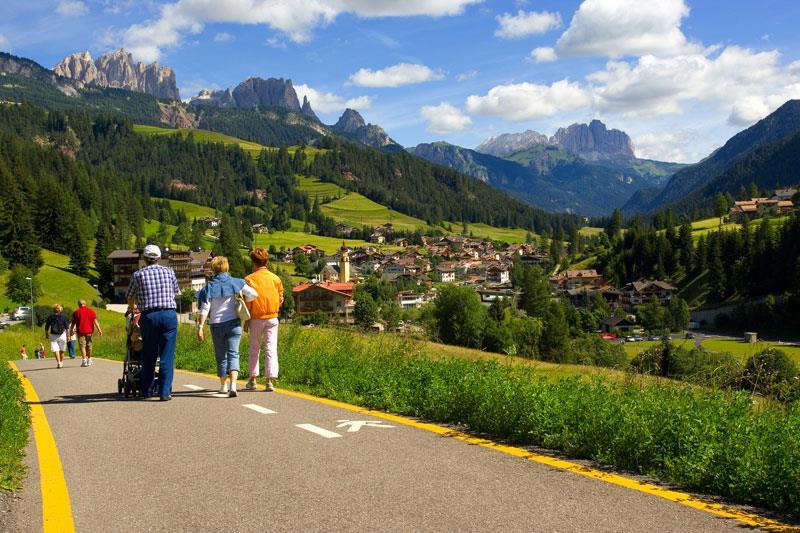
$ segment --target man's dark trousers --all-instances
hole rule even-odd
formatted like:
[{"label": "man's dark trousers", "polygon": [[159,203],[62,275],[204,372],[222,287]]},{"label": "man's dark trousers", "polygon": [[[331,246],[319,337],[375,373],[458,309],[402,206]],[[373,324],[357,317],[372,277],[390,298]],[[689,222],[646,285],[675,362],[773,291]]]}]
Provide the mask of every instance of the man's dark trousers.
[{"label": "man's dark trousers", "polygon": [[155,310],[142,313],[140,323],[143,343],[142,362],[142,367],[140,379],[141,391],[145,397],[153,395],[153,385],[156,359],[160,356],[159,377],[159,390],[155,392],[162,398],[171,395],[177,332],[177,315],[175,310]]}]

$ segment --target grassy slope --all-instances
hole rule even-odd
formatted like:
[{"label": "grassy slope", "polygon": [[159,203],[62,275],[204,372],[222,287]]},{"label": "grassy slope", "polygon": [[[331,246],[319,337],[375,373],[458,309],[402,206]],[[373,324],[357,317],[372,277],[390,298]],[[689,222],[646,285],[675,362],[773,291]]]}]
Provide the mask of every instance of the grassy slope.
[{"label": "grassy slope", "polygon": [[335,184],[321,181],[319,178],[307,176],[298,175],[298,189],[306,193],[312,201],[317,197],[322,201],[325,197],[334,198],[347,195],[347,190]]},{"label": "grassy slope", "polygon": [[[527,230],[521,229],[495,227],[480,223],[469,223],[467,229],[475,238],[487,238],[492,240],[513,243],[525,243],[528,233],[533,234]],[[448,226],[453,228],[454,233],[460,233],[463,225],[459,222],[446,222]]]},{"label": "grassy slope", "polygon": [[197,218],[206,216],[213,217],[217,215],[217,211],[213,208],[183,201],[168,199],[169,203],[174,210],[183,210],[190,221],[197,217]]},{"label": "grassy slope", "polygon": [[413,230],[426,227],[425,221],[399,213],[373,201],[358,193],[351,193],[344,197],[322,206],[323,213],[337,221],[359,228],[365,225],[370,226],[375,226],[390,222],[398,229],[405,230]]}]

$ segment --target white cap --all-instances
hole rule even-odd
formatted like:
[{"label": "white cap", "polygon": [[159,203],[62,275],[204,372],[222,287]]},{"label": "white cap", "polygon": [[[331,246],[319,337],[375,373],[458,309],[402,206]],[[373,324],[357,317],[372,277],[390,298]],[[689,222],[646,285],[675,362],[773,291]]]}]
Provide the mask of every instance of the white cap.
[{"label": "white cap", "polygon": [[156,245],[146,245],[143,252],[143,256],[148,259],[156,259],[156,260],[161,258],[161,252],[160,248]]}]

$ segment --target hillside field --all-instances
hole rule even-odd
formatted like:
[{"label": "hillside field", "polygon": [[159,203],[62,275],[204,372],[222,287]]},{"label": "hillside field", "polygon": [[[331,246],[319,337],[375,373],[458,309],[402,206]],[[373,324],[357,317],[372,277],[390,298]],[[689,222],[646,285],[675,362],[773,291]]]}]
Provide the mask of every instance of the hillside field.
[{"label": "hillside field", "polygon": [[333,183],[323,182],[319,178],[301,175],[297,175],[298,183],[297,188],[301,191],[306,193],[312,201],[317,196],[321,203],[325,197],[334,198],[347,195],[348,191],[341,187]]},{"label": "hillside field", "polygon": [[412,231],[428,226],[422,220],[399,213],[373,201],[358,193],[351,192],[344,197],[332,202],[323,205],[322,210],[324,214],[339,222],[358,228],[365,226],[377,226],[390,221],[396,229]]}]

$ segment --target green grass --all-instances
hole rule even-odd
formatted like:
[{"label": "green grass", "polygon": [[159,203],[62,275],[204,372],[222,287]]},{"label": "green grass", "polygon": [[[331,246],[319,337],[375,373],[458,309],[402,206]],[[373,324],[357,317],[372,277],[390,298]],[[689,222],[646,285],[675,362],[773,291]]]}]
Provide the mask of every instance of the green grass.
[{"label": "green grass", "polygon": [[[14,490],[19,489],[27,472],[23,460],[28,438],[28,429],[30,425],[29,407],[24,401],[24,394],[22,385],[16,375],[6,363],[8,356],[0,356],[0,490]],[[3,352],[7,354],[16,352]]]},{"label": "green grass", "polygon": [[306,193],[312,201],[317,197],[322,202],[324,198],[335,198],[348,194],[347,190],[333,183],[323,182],[318,178],[306,176],[298,175],[298,190]]},{"label": "green grass", "polygon": [[[468,223],[467,227],[468,233],[477,238],[487,238],[492,240],[518,244],[526,242],[526,235],[531,234],[536,239],[534,233],[524,229],[505,228],[495,227],[486,224],[478,223]],[[455,222],[447,222],[446,224],[453,229],[455,233],[460,233],[462,229],[462,224]]]},{"label": "green grass", "polygon": [[[253,246],[269,248],[270,245],[274,245],[279,251],[282,247],[289,250],[301,245],[310,244],[314,245],[322,249],[328,254],[334,254],[342,245],[342,239],[335,238],[316,235],[295,231],[276,231],[271,234],[260,234],[254,235]],[[345,242],[349,247],[356,247],[368,245],[366,241],[351,239],[346,239]]]},{"label": "green grass", "polygon": [[376,226],[391,222],[396,229],[413,231],[418,228],[426,228],[426,223],[422,220],[399,213],[373,201],[358,193],[349,193],[343,198],[323,205],[322,210],[324,214],[339,222],[358,228],[365,226]]},{"label": "green grass", "polygon": [[[277,150],[277,148],[263,145],[224,134],[207,130],[190,128],[182,129],[163,128],[154,126],[142,125],[137,125],[134,125],[134,131],[146,135],[180,135],[185,138],[192,132],[195,142],[206,142],[223,143],[227,145],[237,145],[250,154],[254,159],[258,157],[263,150]],[[313,157],[325,150],[312,147],[305,147],[304,149],[307,156]],[[300,147],[289,147],[289,153],[292,154]]]},{"label": "green grass", "polygon": [[191,222],[194,218],[207,217],[213,217],[217,216],[217,211],[213,208],[193,203],[177,200],[168,199],[168,201],[174,210],[183,210],[187,217]]},{"label": "green grass", "polygon": [[[627,342],[623,344],[623,348],[627,354],[631,359],[643,351],[659,344],[662,341],[640,341],[638,342]],[[690,340],[674,340],[670,342],[675,346],[688,349],[694,346],[694,341]]]},{"label": "green grass", "polygon": [[800,346],[794,345],[787,345],[774,342],[766,342],[748,343],[741,339],[725,338],[711,338],[703,341],[702,346],[709,351],[721,352],[725,352],[740,356],[743,360],[768,348],[774,348],[785,353],[796,362],[800,364]]},{"label": "green grass", "polygon": [[581,227],[579,233],[583,236],[590,237],[596,235],[598,235],[604,231],[604,228],[594,227]]}]

